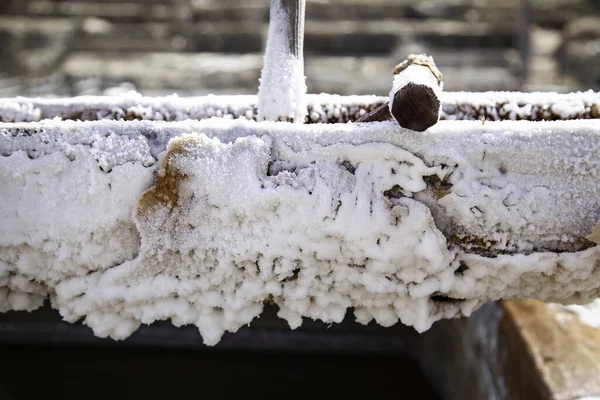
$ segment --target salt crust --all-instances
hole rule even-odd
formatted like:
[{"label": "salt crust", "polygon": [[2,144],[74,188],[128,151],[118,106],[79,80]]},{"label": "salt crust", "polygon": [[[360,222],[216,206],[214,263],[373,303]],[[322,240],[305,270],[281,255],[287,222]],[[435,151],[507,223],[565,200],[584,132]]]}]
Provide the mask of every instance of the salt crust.
[{"label": "salt crust", "polygon": [[[184,97],[173,95],[161,97],[146,97],[134,91],[115,96],[83,96],[68,98],[18,98],[0,99],[0,122],[28,122],[55,118],[88,120],[109,119],[124,120],[137,119],[161,121],[180,121],[190,119],[203,119],[211,117],[257,119],[257,107],[258,99],[256,95],[247,95]],[[443,104],[440,119],[445,120],[479,120],[483,117],[488,121],[505,120],[526,120],[600,118],[600,92],[589,91],[563,94],[548,92],[529,93],[511,92],[442,92],[440,96]],[[327,123],[354,121],[386,101],[388,97],[370,95],[352,96],[342,96],[330,94],[307,94],[298,102],[291,102],[301,110],[307,108],[306,123]],[[296,108],[282,114],[294,119]],[[301,96],[295,92],[289,92],[286,96]],[[274,104],[275,114],[281,114]]]},{"label": "salt crust", "polygon": [[214,119],[168,123],[102,121],[96,122],[52,121],[0,125],[0,310],[31,310],[39,307],[47,296],[67,321],[81,320],[99,336],[125,339],[141,324],[169,318],[175,325],[196,324],[206,344],[215,345],[226,331],[234,332],[260,314],[265,302],[274,302],[293,329],[306,317],[339,323],[350,307],[361,324],[373,320],[386,327],[399,321],[423,332],[439,319],[467,315],[486,301],[502,298],[529,298],[568,303],[586,303],[599,296],[600,248],[585,239],[600,216],[600,126],[593,121],[537,122],[441,122],[424,133],[403,130],[394,123],[297,125],[296,124]]}]

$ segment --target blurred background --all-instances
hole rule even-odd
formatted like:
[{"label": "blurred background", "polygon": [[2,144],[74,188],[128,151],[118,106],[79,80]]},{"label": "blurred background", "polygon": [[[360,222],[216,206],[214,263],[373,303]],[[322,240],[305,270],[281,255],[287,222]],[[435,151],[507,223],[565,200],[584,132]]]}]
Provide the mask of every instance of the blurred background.
[{"label": "blurred background", "polygon": [[[445,90],[481,91],[485,90],[566,91],[600,89],[600,0],[307,0],[305,44],[305,62],[308,88],[310,93],[365,94],[386,95],[389,91],[393,66],[411,53],[423,52],[433,55],[445,78]],[[25,96],[70,96],[88,94],[113,94],[133,89],[147,95],[256,94],[268,26],[269,0],[0,0],[0,97]]]},{"label": "blurred background", "polygon": [[[497,328],[496,324],[472,322],[491,318],[490,306],[469,319],[442,320],[423,336],[400,324],[392,328],[349,325],[327,325],[309,321],[298,331],[290,331],[282,320],[261,318],[234,335],[227,335],[219,353],[205,349],[195,327],[143,327],[128,341],[118,344],[93,337],[87,327],[62,323],[59,314],[47,308],[34,314],[0,314],[0,355],[0,400],[26,399],[55,394],[64,399],[85,397],[112,398],[117,385],[120,395],[150,398],[204,389],[265,396],[314,395],[324,384],[333,395],[396,396],[412,388],[419,390],[419,399],[483,399],[492,388],[490,377],[502,375],[477,363],[485,357],[496,357],[496,340],[478,326]],[[411,53],[424,52],[433,55],[444,76],[445,91],[515,90],[564,92],[589,89],[600,90],[600,0],[307,0],[305,39],[305,64],[309,93],[388,95],[394,66]],[[106,95],[135,90],[147,95],[256,94],[268,29],[269,0],[0,0],[0,97]],[[498,336],[507,343],[498,347],[499,363],[513,382],[532,382],[537,371],[528,364],[519,369],[519,355],[526,354],[509,320],[501,325],[509,333]],[[306,354],[291,356],[295,347]],[[239,352],[246,347],[254,352]]]}]

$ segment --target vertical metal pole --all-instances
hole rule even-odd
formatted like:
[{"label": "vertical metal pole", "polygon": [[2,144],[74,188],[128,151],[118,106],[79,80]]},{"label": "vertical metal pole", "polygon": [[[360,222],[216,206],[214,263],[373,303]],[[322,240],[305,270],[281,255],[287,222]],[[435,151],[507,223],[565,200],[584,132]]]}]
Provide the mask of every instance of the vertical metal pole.
[{"label": "vertical metal pole", "polygon": [[531,0],[521,0],[520,4],[519,48],[522,63],[521,68],[520,85],[520,89],[523,90],[525,85],[527,84],[529,80],[531,60],[531,27],[533,23],[533,9]]},{"label": "vertical metal pole", "polygon": [[280,7],[287,10],[287,22],[285,26],[289,40],[289,51],[297,59],[303,60],[303,47],[304,31],[305,9],[305,0],[271,0],[271,4],[276,3],[280,3]]},{"label": "vertical metal pole", "polygon": [[306,0],[271,0],[269,28],[263,68],[261,72],[260,84],[258,94],[258,120],[279,120],[303,123],[306,115],[306,86],[304,74],[303,46],[304,38],[304,25]]}]

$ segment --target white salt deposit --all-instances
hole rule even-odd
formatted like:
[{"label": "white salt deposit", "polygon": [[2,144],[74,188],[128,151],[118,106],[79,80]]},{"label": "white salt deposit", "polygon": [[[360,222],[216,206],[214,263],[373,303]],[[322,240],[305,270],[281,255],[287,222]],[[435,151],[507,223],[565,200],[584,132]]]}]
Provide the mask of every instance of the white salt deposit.
[{"label": "white salt deposit", "polygon": [[485,92],[481,93],[459,92],[442,93],[443,105],[442,118],[455,120],[470,119],[475,110],[484,110],[488,120],[495,120],[508,119],[513,120],[576,119],[581,118],[585,115],[595,118],[600,118],[600,94],[591,90],[583,92],[566,93],[544,92],[533,92],[529,93],[513,92]]},{"label": "white salt deposit", "polygon": [[[288,10],[284,8],[285,1],[271,1],[269,29],[264,59],[264,64],[261,74],[258,95],[258,121],[267,120],[271,121],[286,120],[303,123],[307,113],[306,86],[306,79],[304,73],[304,64],[302,51],[303,47],[299,42],[299,54],[293,54],[290,44],[290,31],[286,29],[289,22]],[[303,41],[303,32],[296,40]]]},{"label": "white salt deposit", "polygon": [[[0,122],[27,122],[54,118],[91,120],[106,119],[138,119],[176,121],[191,119],[204,119],[214,117],[256,119],[258,99],[256,95],[181,97],[174,95],[162,97],[145,97],[134,91],[114,96],[83,96],[63,99],[27,98],[0,99]],[[488,121],[507,119],[541,120],[559,118],[552,111],[559,112],[562,119],[600,118],[600,93],[591,91],[562,94],[556,93],[485,92],[481,93],[459,92],[442,92],[440,96],[442,100],[441,120],[479,120],[483,114]],[[325,94],[306,94],[308,113],[304,122],[345,122],[359,118],[375,107],[387,101],[388,97],[370,95],[344,96]]]},{"label": "white salt deposit", "polygon": [[183,122],[53,121],[0,125],[0,310],[37,308],[47,296],[67,321],[84,321],[97,335],[124,339],[141,325],[168,318],[176,325],[196,324],[206,344],[215,345],[226,331],[234,332],[260,314],[265,300],[275,303],[292,328],[301,325],[303,316],[338,323],[350,307],[361,324],[374,320],[385,327],[400,321],[423,332],[439,319],[467,315],[486,301],[501,298],[529,298],[570,303],[587,303],[600,294],[600,247],[585,239],[600,216],[600,127],[593,121],[541,122],[441,122],[423,133],[402,130],[395,123],[303,125],[216,119]]}]

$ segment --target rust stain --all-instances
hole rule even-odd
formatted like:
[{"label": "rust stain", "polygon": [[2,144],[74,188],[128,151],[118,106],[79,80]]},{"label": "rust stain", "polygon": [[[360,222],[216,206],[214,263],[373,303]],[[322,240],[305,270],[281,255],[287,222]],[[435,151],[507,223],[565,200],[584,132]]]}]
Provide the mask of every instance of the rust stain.
[{"label": "rust stain", "polygon": [[166,206],[172,209],[178,205],[179,199],[179,187],[181,182],[188,177],[172,164],[177,156],[190,154],[190,147],[197,144],[197,138],[187,135],[172,139],[169,144],[166,154],[157,173],[154,185],[142,194],[139,199],[136,211],[136,216],[138,217],[146,215],[160,206]]}]

